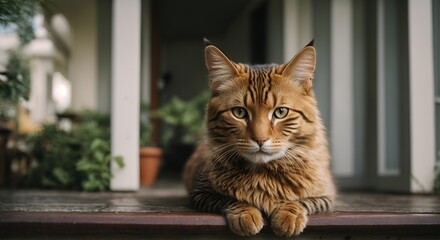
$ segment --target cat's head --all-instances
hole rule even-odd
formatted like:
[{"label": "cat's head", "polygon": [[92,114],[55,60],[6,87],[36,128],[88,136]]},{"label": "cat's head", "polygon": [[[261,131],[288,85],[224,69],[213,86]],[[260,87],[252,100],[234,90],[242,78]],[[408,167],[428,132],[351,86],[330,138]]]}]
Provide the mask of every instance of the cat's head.
[{"label": "cat's head", "polygon": [[314,47],[310,44],[305,47],[293,58],[287,64],[277,65],[257,65],[253,66],[232,62],[220,49],[206,41],[205,54],[206,63],[209,73],[212,96],[207,106],[207,116],[208,138],[215,147],[215,151],[227,158],[239,156],[253,163],[265,163],[291,155],[291,149],[305,147],[314,136],[316,129],[316,122],[320,120],[315,98],[312,89],[312,82],[316,59],[316,52]]}]

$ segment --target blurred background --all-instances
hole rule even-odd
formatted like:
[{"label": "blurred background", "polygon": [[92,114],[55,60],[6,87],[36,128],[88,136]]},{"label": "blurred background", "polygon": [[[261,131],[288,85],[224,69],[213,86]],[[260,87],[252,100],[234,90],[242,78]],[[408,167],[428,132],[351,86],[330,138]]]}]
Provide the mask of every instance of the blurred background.
[{"label": "blurred background", "polygon": [[139,186],[153,184],[141,170],[155,168],[140,161],[139,145],[159,148],[159,177],[178,179],[184,162],[203,134],[203,111],[209,92],[202,37],[206,37],[234,61],[248,63],[285,63],[314,38],[318,56],[314,84],[319,107],[329,134],[333,173],[340,188],[400,192],[432,192],[440,189],[439,165],[440,159],[440,0],[187,0],[59,0],[5,1],[0,2],[0,143],[0,184],[7,187],[16,186],[95,190],[137,190]]}]

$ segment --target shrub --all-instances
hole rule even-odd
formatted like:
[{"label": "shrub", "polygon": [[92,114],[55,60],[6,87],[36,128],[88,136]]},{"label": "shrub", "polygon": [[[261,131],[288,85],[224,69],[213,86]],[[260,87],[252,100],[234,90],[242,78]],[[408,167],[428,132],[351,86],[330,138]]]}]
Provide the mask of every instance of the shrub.
[{"label": "shrub", "polygon": [[80,123],[74,126],[71,132],[67,132],[63,130],[56,124],[44,124],[39,132],[28,137],[27,142],[31,145],[32,149],[31,153],[36,161],[36,166],[29,171],[28,176],[28,185],[35,187],[40,187],[62,189],[81,189],[87,191],[102,191],[108,189],[111,177],[110,164],[113,160],[119,167],[123,167],[123,159],[120,157],[111,156],[110,139],[110,122],[108,116],[86,111],[79,115]]}]

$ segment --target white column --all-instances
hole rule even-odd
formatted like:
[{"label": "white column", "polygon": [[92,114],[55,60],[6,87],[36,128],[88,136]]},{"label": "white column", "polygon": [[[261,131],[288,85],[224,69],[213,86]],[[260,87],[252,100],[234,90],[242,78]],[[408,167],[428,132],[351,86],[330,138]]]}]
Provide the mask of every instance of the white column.
[{"label": "white column", "polygon": [[60,53],[47,30],[45,24],[45,19],[43,15],[39,14],[34,17],[36,38],[31,41],[25,48],[24,51],[27,57],[30,61],[30,74],[31,88],[29,103],[30,114],[32,123],[37,124],[53,119],[53,109],[50,108],[51,101],[50,96],[51,96],[49,87],[50,79],[55,70],[55,66],[65,66],[65,56]]},{"label": "white column", "polygon": [[124,191],[139,190],[139,125],[140,83],[141,23],[141,0],[113,0],[113,4],[112,59],[112,134],[112,154],[122,156],[125,162],[125,168],[119,169],[116,164],[112,164],[112,172],[114,177],[111,181],[110,186],[111,190]]},{"label": "white column", "polygon": [[49,59],[32,58],[30,61],[31,91],[30,90],[29,106],[31,119],[33,123],[40,123],[46,121],[48,116],[48,105],[49,103],[48,98],[49,94],[48,93],[49,89],[48,87],[49,75],[52,71],[52,64]]},{"label": "white column", "polygon": [[432,4],[432,0],[408,0],[409,54],[409,71],[410,93],[410,114],[411,154],[411,192],[423,192],[432,191],[434,176],[435,152],[435,139],[434,90],[433,45]]},{"label": "white column", "polygon": [[284,37],[283,41],[284,49],[284,62],[288,62],[297,52],[313,39],[313,26],[312,1],[308,0],[284,0],[284,10],[283,14],[284,18]]},{"label": "white column", "polygon": [[351,177],[354,173],[354,142],[353,89],[353,16],[353,8],[351,0],[333,0],[331,4],[331,85],[331,108],[330,141],[332,156],[332,163],[333,171],[337,177]]}]

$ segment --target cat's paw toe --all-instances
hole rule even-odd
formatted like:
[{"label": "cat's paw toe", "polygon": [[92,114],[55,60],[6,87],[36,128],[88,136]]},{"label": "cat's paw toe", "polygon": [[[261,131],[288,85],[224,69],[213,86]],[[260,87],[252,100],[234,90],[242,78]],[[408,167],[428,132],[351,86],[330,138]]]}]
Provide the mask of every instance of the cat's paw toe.
[{"label": "cat's paw toe", "polygon": [[247,204],[238,204],[228,208],[225,212],[226,218],[230,229],[235,233],[241,236],[251,236],[256,234],[260,232],[264,225],[264,221],[261,212],[256,208]]},{"label": "cat's paw toe", "polygon": [[299,235],[304,229],[308,220],[306,211],[303,207],[296,204],[286,204],[280,208],[272,214],[270,220],[272,229],[276,235],[280,236],[289,237],[293,235]]}]

